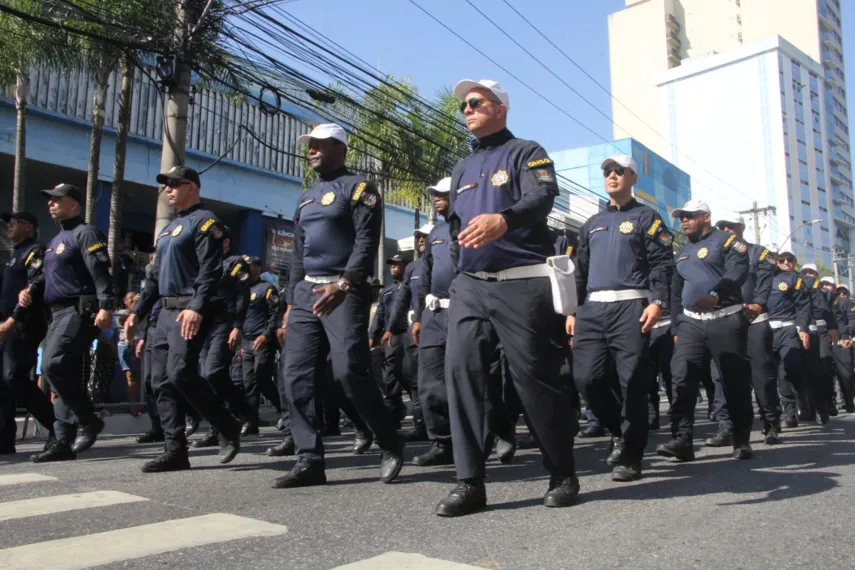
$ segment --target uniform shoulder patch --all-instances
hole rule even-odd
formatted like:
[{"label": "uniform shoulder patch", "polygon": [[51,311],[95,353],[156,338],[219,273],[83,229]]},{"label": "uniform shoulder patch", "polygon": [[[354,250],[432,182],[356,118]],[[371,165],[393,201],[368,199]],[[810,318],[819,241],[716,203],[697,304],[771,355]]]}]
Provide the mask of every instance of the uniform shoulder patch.
[{"label": "uniform shoulder patch", "polygon": [[[25,266],[28,266],[35,255],[35,251],[31,251],[26,258],[24,262]],[[14,263],[15,259],[16,258],[12,258],[12,263]]]},{"label": "uniform shoulder patch", "polygon": [[798,290],[800,289],[803,282],[802,278],[800,277],[796,280],[795,284],[794,289]]},{"label": "uniform shoulder patch", "polygon": [[356,202],[360,199],[364,192],[367,186],[367,182],[361,182],[355,189],[353,193],[351,198],[352,202]]},{"label": "uniform shoulder patch", "polygon": [[725,248],[729,247],[734,241],[736,237],[734,234],[731,234],[725,242],[724,245]]},{"label": "uniform shoulder patch", "polygon": [[369,192],[363,191],[358,203],[362,204],[369,208],[373,208],[377,204],[378,200],[378,196],[373,192]]},{"label": "uniform shoulder patch", "polygon": [[760,258],[759,256],[759,261],[764,261],[767,257],[769,253],[769,250],[764,248],[761,253]]},{"label": "uniform shoulder patch", "polygon": [[812,289],[818,289],[819,287],[819,280],[814,280],[812,287]]},{"label": "uniform shoulder patch", "polygon": [[543,158],[528,162],[527,165],[529,168],[533,168],[543,166],[550,165],[554,164],[552,160],[548,158]]},{"label": "uniform shoulder patch", "polygon": [[570,256],[572,256],[574,249],[574,247],[572,246],[568,246],[565,251],[565,255]]},{"label": "uniform shoulder patch", "polygon": [[201,225],[199,229],[201,233],[207,233],[217,239],[221,239],[224,235],[221,227],[217,220],[210,218]]},{"label": "uniform shoulder patch", "polygon": [[234,266],[230,274],[231,277],[235,277],[241,270],[242,266],[243,265],[239,262],[234,265]]},{"label": "uniform shoulder patch", "polygon": [[273,288],[268,288],[267,292],[265,294],[265,299],[269,299],[273,291]]},{"label": "uniform shoulder patch", "polygon": [[662,224],[662,222],[660,219],[656,219],[649,229],[648,230],[647,234],[650,236],[654,236]]},{"label": "uniform shoulder patch", "polygon": [[107,246],[102,242],[99,242],[87,248],[88,252],[92,253],[96,251],[105,247]]},{"label": "uniform shoulder patch", "polygon": [[746,253],[747,251],[747,245],[743,242],[738,240],[736,241],[735,241],[733,245],[733,249],[740,253]]},{"label": "uniform shoulder patch", "polygon": [[216,222],[216,220],[212,218],[204,222],[200,228],[200,232],[205,232],[209,230]]}]

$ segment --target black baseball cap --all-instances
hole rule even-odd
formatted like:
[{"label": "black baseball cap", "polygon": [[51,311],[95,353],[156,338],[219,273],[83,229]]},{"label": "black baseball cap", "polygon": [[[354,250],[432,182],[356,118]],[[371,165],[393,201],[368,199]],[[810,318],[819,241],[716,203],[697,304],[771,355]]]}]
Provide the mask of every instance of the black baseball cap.
[{"label": "black baseball cap", "polygon": [[176,166],[166,172],[158,174],[156,181],[160,184],[167,184],[167,182],[171,180],[184,179],[193,182],[199,187],[201,187],[200,177],[197,171],[187,166]]},{"label": "black baseball cap", "polygon": [[249,264],[254,265],[262,266],[262,261],[260,257],[254,256],[249,256],[245,259]]},{"label": "black baseball cap", "polygon": [[408,262],[399,254],[397,254],[387,259],[386,262],[387,265],[396,264],[405,264]]},{"label": "black baseball cap", "polygon": [[80,204],[83,204],[83,199],[80,191],[76,186],[69,184],[63,183],[56,186],[55,188],[47,190],[42,190],[41,193],[44,197],[48,198],[68,196]]},{"label": "black baseball cap", "polygon": [[38,221],[36,217],[32,214],[28,212],[18,212],[10,214],[8,213],[3,213],[0,218],[4,222],[8,224],[11,220],[19,220],[24,221],[31,224],[36,228],[38,227]]}]

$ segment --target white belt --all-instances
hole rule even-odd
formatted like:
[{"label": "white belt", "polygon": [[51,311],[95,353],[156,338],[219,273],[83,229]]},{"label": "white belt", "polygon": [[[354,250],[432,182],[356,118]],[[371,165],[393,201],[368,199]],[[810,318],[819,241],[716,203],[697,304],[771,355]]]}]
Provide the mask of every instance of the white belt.
[{"label": "white belt", "polygon": [[432,311],[438,311],[441,309],[448,309],[450,305],[450,299],[446,299],[437,297],[429,293],[426,298],[426,308]]},{"label": "white belt", "polygon": [[658,322],[651,328],[656,329],[663,327],[668,326],[672,323],[670,319],[666,319]]},{"label": "white belt", "polygon": [[756,324],[768,321],[769,318],[768,313],[762,313],[753,319],[750,324]]},{"label": "white belt", "polygon": [[649,296],[649,290],[630,289],[628,290],[615,290],[595,291],[588,294],[588,301],[608,303],[639,299],[647,299]]},{"label": "white belt", "polygon": [[[817,320],[813,323],[817,326],[822,326],[827,327],[827,323],[825,320],[819,319],[821,320]],[[813,330],[817,330],[814,328],[810,329]]]},{"label": "white belt", "polygon": [[489,280],[502,281],[549,276],[546,263],[528,266],[516,267],[493,273],[481,271],[479,272],[468,272],[464,271],[465,274],[483,280]]},{"label": "white belt", "polygon": [[333,276],[311,276],[307,275],[303,278],[307,281],[318,284],[325,284],[334,283],[340,280],[341,277],[339,275]]},{"label": "white belt", "polygon": [[407,315],[408,325],[409,326],[411,326],[413,324],[414,312],[416,311],[412,310],[409,310]]},{"label": "white belt", "polygon": [[818,330],[817,326],[813,324],[810,324],[808,328],[809,328],[809,331],[813,332],[817,332]]},{"label": "white belt", "polygon": [[769,320],[769,324],[772,329],[778,329],[791,326],[795,326],[795,321]]},{"label": "white belt", "polygon": [[735,314],[742,311],[743,307],[740,305],[734,305],[719,310],[707,313],[698,313],[690,311],[684,309],[683,311],[685,315],[696,320],[714,320]]}]

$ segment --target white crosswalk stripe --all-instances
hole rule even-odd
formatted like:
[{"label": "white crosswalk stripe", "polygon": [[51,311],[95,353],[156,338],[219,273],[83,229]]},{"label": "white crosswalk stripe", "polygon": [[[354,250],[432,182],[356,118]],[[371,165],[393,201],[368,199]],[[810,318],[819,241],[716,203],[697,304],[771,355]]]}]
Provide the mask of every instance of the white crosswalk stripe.
[{"label": "white crosswalk stripe", "polygon": [[477,567],[474,566],[430,558],[420,554],[393,552],[388,552],[382,555],[342,566],[337,567],[331,570],[470,570]]},{"label": "white crosswalk stripe", "polygon": [[81,509],[102,507],[133,502],[146,501],[145,498],[114,491],[96,491],[92,492],[63,495],[0,503],[0,521],[58,513]]},{"label": "white crosswalk stripe", "polygon": [[59,480],[56,477],[48,476],[36,473],[22,473],[16,474],[0,475],[0,486],[14,485],[38,482],[51,481]]}]

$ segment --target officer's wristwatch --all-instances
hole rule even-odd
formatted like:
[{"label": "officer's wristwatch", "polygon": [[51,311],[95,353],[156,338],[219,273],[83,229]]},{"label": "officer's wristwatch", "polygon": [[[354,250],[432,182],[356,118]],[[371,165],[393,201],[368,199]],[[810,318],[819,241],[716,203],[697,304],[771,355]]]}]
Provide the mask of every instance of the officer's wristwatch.
[{"label": "officer's wristwatch", "polygon": [[350,283],[347,279],[343,278],[340,278],[336,283],[336,284],[339,288],[341,291],[346,292],[350,289]]},{"label": "officer's wristwatch", "polygon": [[651,302],[651,304],[652,304],[662,308],[664,304],[662,300],[658,299],[656,299]]}]

